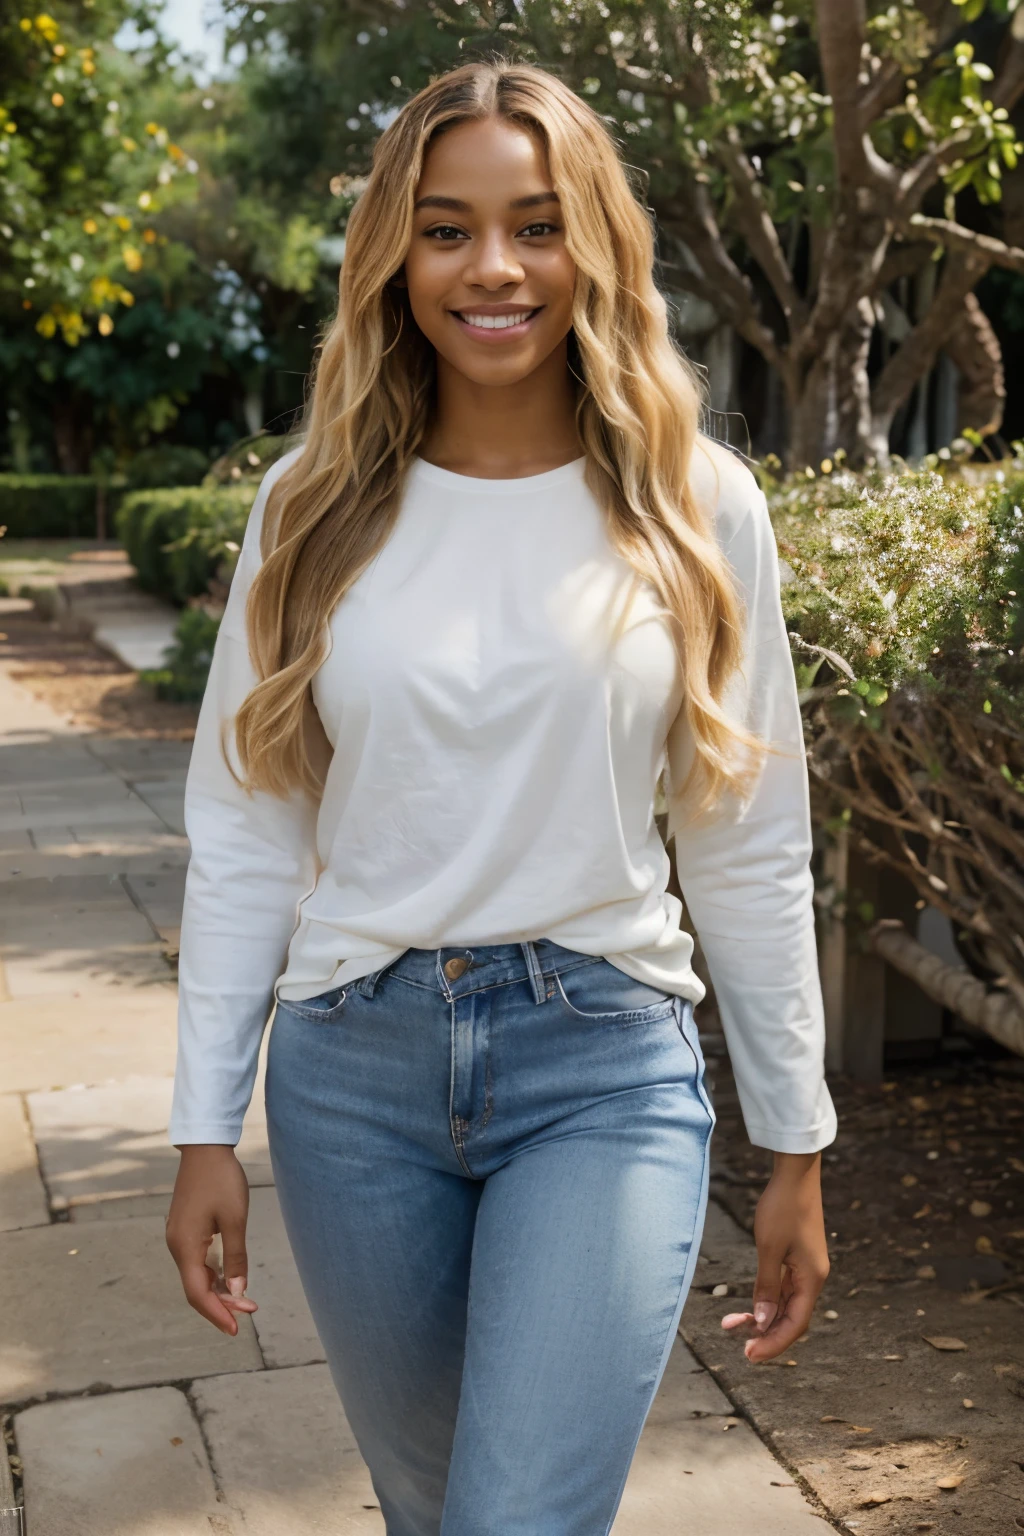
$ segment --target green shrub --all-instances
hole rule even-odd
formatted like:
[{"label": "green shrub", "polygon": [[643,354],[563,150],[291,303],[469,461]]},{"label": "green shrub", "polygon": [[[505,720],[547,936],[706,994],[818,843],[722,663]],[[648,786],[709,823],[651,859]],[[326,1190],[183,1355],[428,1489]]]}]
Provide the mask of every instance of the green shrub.
[{"label": "green shrub", "polygon": [[206,592],[212,579],[225,564],[230,571],[240,546],[254,495],[251,485],[215,487],[203,486],[137,491],[124,497],[116,517],[117,535],[135,566],[140,586],[179,604]]},{"label": "green shrub", "polygon": [[162,668],[141,672],[140,677],[153,688],[158,698],[175,702],[200,702],[204,691],[220,622],[198,608],[188,608],[181,614],[175,632],[175,643],[165,651],[165,664]]},{"label": "green shrub", "polygon": [[262,433],[245,438],[234,444],[230,450],[210,466],[205,483],[223,485],[245,481],[257,484],[272,464],[298,444],[299,439],[294,435],[273,435]]},{"label": "green shrub", "polygon": [[10,538],[77,538],[94,536],[96,529],[96,503],[97,487],[95,478],[84,476],[0,474],[0,527],[5,526]]},{"label": "green shrub", "polygon": [[200,484],[209,468],[209,457],[202,451],[193,447],[171,444],[161,444],[140,451],[131,460],[127,470],[127,481],[129,490],[180,487]]}]

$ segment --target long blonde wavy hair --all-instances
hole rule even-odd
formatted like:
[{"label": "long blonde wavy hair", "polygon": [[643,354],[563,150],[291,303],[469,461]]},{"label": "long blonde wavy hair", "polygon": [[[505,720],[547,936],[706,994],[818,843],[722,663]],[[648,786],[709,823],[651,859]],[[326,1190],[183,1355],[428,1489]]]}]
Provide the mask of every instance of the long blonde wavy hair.
[{"label": "long blonde wavy hair", "polygon": [[606,512],[612,543],[640,578],[651,583],[670,619],[680,659],[686,713],[696,752],[683,794],[702,779],[700,804],[707,807],[725,787],[743,791],[761,745],[726,714],[723,695],[741,660],[741,614],[731,571],[688,484],[702,398],[695,374],[669,338],[666,304],[654,284],[654,234],[601,118],[555,76],[537,67],[505,61],[463,65],[431,83],[410,100],[378,140],[368,181],[349,218],[337,314],[322,343],[300,456],[271,490],[262,531],[262,561],[247,602],[250,653],[259,679],[237,713],[234,735],[247,787],[284,795],[301,786],[318,792],[323,778],[312,742],[311,680],[327,654],[330,612],[388,539],[395,523],[404,476],[431,419],[436,354],[412,319],[405,290],[390,280],[401,270],[411,239],[415,191],[428,147],[438,134],[458,124],[498,116],[539,135],[560,202],[567,249],[576,266],[570,349],[577,386],[576,418],[590,485]]}]

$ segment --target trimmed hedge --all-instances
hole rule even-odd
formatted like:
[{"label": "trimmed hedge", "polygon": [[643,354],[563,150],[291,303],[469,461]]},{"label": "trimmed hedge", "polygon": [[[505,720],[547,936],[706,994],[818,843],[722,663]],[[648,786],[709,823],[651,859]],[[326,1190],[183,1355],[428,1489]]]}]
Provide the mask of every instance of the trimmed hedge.
[{"label": "trimmed hedge", "polygon": [[[97,483],[93,477],[56,475],[0,473],[0,526],[5,526],[9,538],[89,538],[95,536]],[[108,491],[108,505],[112,497]]]},{"label": "trimmed hedge", "polygon": [[252,485],[213,487],[203,486],[139,491],[124,496],[115,518],[116,533],[135,567],[140,586],[178,604],[207,592],[210,582],[226,564],[231,569],[240,546],[254,495]]},{"label": "trimmed hedge", "polygon": [[160,444],[138,451],[129,462],[126,473],[129,490],[164,488],[200,485],[210,466],[209,457],[202,450],[179,444]]}]

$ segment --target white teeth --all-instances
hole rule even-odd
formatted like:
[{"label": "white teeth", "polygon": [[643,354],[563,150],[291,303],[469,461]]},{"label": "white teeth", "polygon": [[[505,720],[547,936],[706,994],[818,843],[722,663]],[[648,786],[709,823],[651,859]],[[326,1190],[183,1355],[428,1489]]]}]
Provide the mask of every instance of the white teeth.
[{"label": "white teeth", "polygon": [[523,322],[530,318],[532,310],[525,311],[502,315],[488,315],[460,314],[460,318],[466,323],[479,328],[494,329],[503,329]]}]

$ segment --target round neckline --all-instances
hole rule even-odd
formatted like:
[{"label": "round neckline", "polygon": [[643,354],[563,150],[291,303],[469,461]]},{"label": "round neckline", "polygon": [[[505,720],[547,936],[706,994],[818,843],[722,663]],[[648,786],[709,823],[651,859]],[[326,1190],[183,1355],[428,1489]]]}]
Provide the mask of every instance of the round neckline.
[{"label": "round neckline", "polygon": [[417,454],[412,457],[412,467],[419,476],[428,482],[451,489],[469,491],[478,494],[502,494],[535,492],[561,481],[579,477],[586,463],[586,454],[551,470],[532,475],[508,478],[473,477],[443,468],[424,459]]}]

